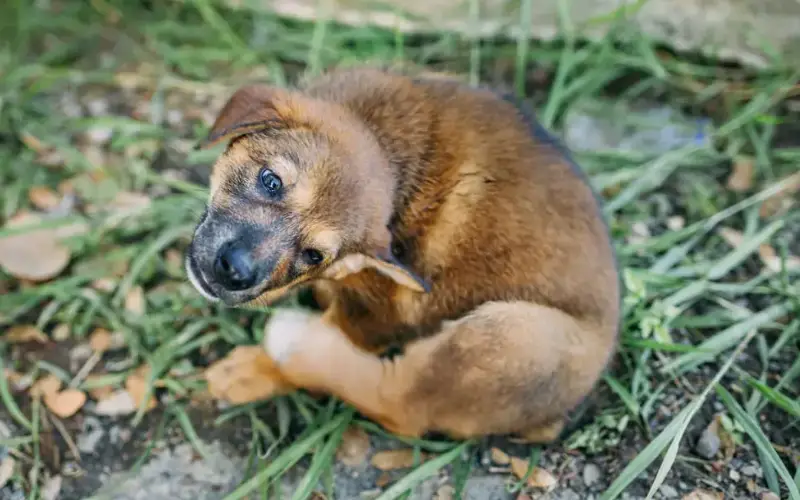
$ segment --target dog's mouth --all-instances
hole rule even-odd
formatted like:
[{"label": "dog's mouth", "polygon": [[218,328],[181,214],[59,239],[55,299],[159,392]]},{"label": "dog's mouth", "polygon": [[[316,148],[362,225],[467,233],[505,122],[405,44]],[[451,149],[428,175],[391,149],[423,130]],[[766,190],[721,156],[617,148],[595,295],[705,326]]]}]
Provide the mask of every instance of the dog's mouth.
[{"label": "dog's mouth", "polygon": [[195,258],[194,259],[191,253],[186,255],[185,265],[188,278],[193,285],[198,291],[202,295],[209,301],[216,302],[220,300],[219,296],[215,294],[199,267]]}]

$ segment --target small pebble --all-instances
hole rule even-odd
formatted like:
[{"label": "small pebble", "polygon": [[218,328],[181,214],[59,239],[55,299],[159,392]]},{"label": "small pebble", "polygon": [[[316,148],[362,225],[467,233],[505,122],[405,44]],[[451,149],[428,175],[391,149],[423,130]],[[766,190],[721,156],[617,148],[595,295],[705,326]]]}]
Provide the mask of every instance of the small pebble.
[{"label": "small pebble", "polygon": [[596,483],[600,479],[601,475],[600,469],[597,465],[589,463],[585,467],[583,471],[583,481],[586,486],[590,487]]},{"label": "small pebble", "polygon": [[735,470],[730,470],[729,475],[730,479],[734,481],[739,481],[739,480],[741,477],[740,473]]},{"label": "small pebble", "polygon": [[659,489],[659,491],[664,498],[677,498],[679,495],[678,491],[673,487],[664,483]]},{"label": "small pebble", "polygon": [[87,109],[92,116],[99,116],[108,114],[109,106],[108,101],[104,99],[93,99],[86,104]]},{"label": "small pebble", "polygon": [[87,132],[87,136],[89,140],[93,143],[98,144],[103,144],[109,141],[113,134],[113,129],[106,127],[91,127]]},{"label": "small pebble", "polygon": [[779,496],[774,493],[770,491],[768,492],[762,493],[760,500],[780,500]]},{"label": "small pebble", "polygon": [[574,491],[570,489],[565,489],[567,490],[562,491],[560,495],[558,496],[559,500],[581,500],[582,497],[577,493]]},{"label": "small pebble", "polygon": [[748,465],[741,468],[741,473],[746,476],[755,477],[753,476],[761,477],[763,471],[759,467],[752,465]]},{"label": "small pebble", "polygon": [[721,441],[712,425],[704,430],[695,447],[697,454],[706,459],[713,459],[719,450],[721,445]]}]

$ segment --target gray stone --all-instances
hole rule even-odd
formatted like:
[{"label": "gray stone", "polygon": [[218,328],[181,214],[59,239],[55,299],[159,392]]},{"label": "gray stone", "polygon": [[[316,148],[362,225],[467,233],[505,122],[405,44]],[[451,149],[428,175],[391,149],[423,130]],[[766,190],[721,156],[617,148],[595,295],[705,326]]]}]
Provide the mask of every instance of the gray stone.
[{"label": "gray stone", "polygon": [[583,474],[583,481],[586,486],[589,487],[593,486],[601,477],[601,470],[597,465],[589,463],[584,467]]},{"label": "gray stone", "polygon": [[741,468],[741,473],[746,476],[755,477],[761,477],[763,473],[761,468],[753,465],[748,465]]},{"label": "gray stone", "polygon": [[665,498],[676,498],[679,496],[679,492],[673,487],[667,484],[663,484],[659,489],[660,494]]},{"label": "gray stone", "polygon": [[714,430],[710,426],[704,430],[695,447],[697,454],[706,459],[713,459],[719,450],[721,445],[721,440]]},{"label": "gray stone", "polygon": [[168,498],[178,500],[214,500],[224,497],[224,493],[238,486],[244,466],[244,459],[240,457],[232,457],[226,454],[218,442],[205,445],[206,459],[198,459],[194,448],[189,443],[179,444],[173,449],[167,448],[159,451],[133,476],[128,472],[114,474],[108,478],[100,493],[116,500],[149,500],[161,498]]},{"label": "gray stone", "polygon": [[501,475],[484,475],[469,478],[466,482],[464,489],[462,498],[465,500],[509,500],[515,497],[506,490],[506,482],[507,478]]},{"label": "gray stone", "polygon": [[[800,3],[795,0],[649,0],[643,3],[632,0],[574,0],[568,3],[570,25],[579,26],[579,35],[591,39],[599,39],[612,30],[619,32],[622,28],[613,22],[627,9],[627,18],[634,27],[650,38],[678,50],[696,52],[708,56],[755,66],[769,65],[774,51],[791,65],[800,62]],[[281,16],[314,21],[322,16],[349,25],[371,25],[407,33],[421,33],[446,30],[481,37],[504,35],[513,38],[528,35],[535,39],[548,40],[558,36],[562,22],[557,1],[533,2],[527,14],[521,11],[523,3],[518,0],[477,0],[475,10],[470,11],[471,2],[455,0],[336,0],[324,11],[319,0],[224,0],[229,7],[271,11]]]}]

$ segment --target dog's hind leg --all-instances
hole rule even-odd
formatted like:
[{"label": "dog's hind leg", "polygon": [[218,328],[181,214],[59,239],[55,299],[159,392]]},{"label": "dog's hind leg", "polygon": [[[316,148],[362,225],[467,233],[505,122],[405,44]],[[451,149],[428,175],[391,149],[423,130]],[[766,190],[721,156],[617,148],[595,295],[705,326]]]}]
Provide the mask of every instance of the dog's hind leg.
[{"label": "dog's hind leg", "polygon": [[531,442],[548,442],[557,438],[567,412],[589,392],[606,364],[614,341],[614,326],[579,322],[562,311],[525,302],[496,302],[484,304],[460,320],[445,323],[438,334],[408,345],[403,355],[390,360],[381,359],[354,346],[341,331],[322,316],[299,311],[278,311],[267,326],[265,333],[265,347],[285,378],[297,387],[328,392],[347,402],[397,435],[418,436],[432,430],[462,438],[492,434],[517,434]]}]

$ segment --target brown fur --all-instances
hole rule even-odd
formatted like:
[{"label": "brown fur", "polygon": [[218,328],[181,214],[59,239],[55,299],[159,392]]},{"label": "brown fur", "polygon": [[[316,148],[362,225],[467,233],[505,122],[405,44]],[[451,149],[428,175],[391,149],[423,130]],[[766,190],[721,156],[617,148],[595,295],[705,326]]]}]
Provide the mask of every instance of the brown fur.
[{"label": "brown fur", "polygon": [[[260,217],[276,221],[274,210],[243,204],[241,194],[263,163],[282,169],[287,192],[279,211],[284,224],[258,247],[265,255],[277,247],[273,240],[302,241],[325,250],[325,262],[289,280],[281,278],[297,255],[287,252],[269,280],[248,301],[269,303],[303,282],[311,283],[325,313],[297,318],[280,312],[267,326],[265,347],[280,372],[284,390],[303,388],[333,393],[395,432],[413,436],[436,430],[460,437],[513,433],[541,442],[555,439],[568,412],[592,389],[615,347],[619,318],[619,284],[612,247],[593,191],[558,145],[531,127],[517,107],[492,92],[448,80],[418,79],[373,69],[352,69],[329,72],[297,92],[250,86],[236,93],[221,113],[208,141],[233,141],[213,169],[211,207],[228,207],[234,220],[261,225]],[[397,342],[406,347],[402,356],[387,361],[374,355]]]}]

